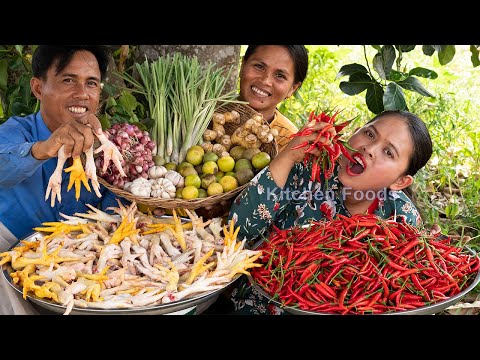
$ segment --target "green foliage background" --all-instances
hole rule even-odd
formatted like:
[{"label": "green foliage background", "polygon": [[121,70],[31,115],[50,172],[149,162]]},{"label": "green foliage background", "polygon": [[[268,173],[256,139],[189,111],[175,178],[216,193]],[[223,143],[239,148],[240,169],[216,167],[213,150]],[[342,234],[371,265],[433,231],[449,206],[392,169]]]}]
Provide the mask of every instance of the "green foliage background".
[{"label": "green foliage background", "polygon": [[[468,234],[473,237],[471,245],[476,246],[478,242],[480,223],[480,171],[480,121],[479,114],[480,98],[475,95],[480,93],[480,68],[474,67],[475,62],[468,45],[456,45],[456,55],[445,65],[440,64],[438,56],[426,56],[419,47],[410,52],[402,54],[405,68],[423,67],[434,70],[439,76],[435,79],[420,79],[422,85],[436,97],[425,97],[415,92],[405,91],[405,97],[408,109],[422,118],[428,126],[434,145],[434,152],[430,161],[425,168],[417,174],[414,189],[415,199],[427,226],[437,222],[444,232]],[[334,109],[341,110],[339,121],[355,118],[354,123],[345,130],[345,134],[368,121],[374,115],[368,108],[365,101],[365,93],[349,97],[340,90],[339,83],[346,79],[336,79],[337,73],[343,65],[351,63],[366,64],[365,58],[372,59],[378,51],[367,45],[367,56],[361,45],[323,46],[307,46],[309,53],[309,68],[307,78],[295,96],[285,101],[279,106],[279,110],[300,127],[304,124],[309,112]]]}]

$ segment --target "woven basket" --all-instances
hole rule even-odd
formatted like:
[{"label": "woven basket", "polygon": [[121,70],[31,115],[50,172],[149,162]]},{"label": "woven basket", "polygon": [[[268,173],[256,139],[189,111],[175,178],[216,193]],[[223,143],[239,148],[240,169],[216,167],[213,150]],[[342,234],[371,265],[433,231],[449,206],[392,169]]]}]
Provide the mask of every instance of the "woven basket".
[{"label": "woven basket", "polygon": [[[118,188],[108,183],[98,175],[98,181],[114,193],[119,196],[133,202],[144,205],[150,208],[156,208],[175,209],[179,208],[190,209],[195,209],[212,206],[218,204],[224,200],[228,200],[234,197],[247,187],[248,183],[225,193],[209,196],[205,198],[200,198],[187,200],[183,199],[163,199],[157,198],[136,196],[129,192]],[[235,103],[227,103],[218,107],[216,111],[222,113],[234,110],[240,114],[241,125],[253,116],[258,113],[248,105]],[[278,154],[278,149],[276,139],[273,142],[264,144],[259,149],[269,154],[272,159]],[[225,134],[232,135],[238,126],[241,126],[230,123],[224,124]]]}]

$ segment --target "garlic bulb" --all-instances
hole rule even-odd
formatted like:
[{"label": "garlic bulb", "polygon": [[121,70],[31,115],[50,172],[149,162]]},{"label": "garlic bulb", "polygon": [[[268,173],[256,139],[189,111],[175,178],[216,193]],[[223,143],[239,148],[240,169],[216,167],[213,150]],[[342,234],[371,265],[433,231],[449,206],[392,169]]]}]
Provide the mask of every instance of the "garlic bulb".
[{"label": "garlic bulb", "polygon": [[150,195],[151,190],[152,186],[150,182],[146,179],[141,176],[134,180],[130,186],[129,191],[133,194],[139,196],[149,197]]},{"label": "garlic bulb", "polygon": [[154,181],[154,182],[152,186],[150,196],[152,197],[163,198],[167,199],[174,198],[176,193],[176,188],[174,184],[169,180],[165,178],[159,178]]},{"label": "garlic bulb", "polygon": [[163,166],[151,166],[148,171],[148,175],[149,179],[155,179],[163,177],[167,171],[167,169]]},{"label": "garlic bulb", "polygon": [[181,174],[173,170],[170,170],[165,173],[164,178],[170,180],[176,188],[179,188],[183,186],[184,184],[184,179]]},{"label": "garlic bulb", "polygon": [[126,182],[123,187],[123,190],[126,191],[130,191],[130,188],[132,184],[132,182]]}]

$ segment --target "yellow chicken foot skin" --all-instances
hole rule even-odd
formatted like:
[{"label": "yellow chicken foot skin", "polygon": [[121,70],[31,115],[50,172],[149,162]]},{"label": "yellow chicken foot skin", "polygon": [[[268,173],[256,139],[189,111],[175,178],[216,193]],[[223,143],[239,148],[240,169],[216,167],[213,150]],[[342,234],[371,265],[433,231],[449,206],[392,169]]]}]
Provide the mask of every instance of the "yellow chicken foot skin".
[{"label": "yellow chicken foot skin", "polygon": [[80,157],[76,157],[73,161],[73,165],[69,167],[64,170],[66,173],[70,172],[70,178],[67,190],[68,192],[72,187],[75,183],[75,190],[76,200],[78,200],[80,196],[81,182],[90,193],[91,190],[87,180],[86,176]]}]

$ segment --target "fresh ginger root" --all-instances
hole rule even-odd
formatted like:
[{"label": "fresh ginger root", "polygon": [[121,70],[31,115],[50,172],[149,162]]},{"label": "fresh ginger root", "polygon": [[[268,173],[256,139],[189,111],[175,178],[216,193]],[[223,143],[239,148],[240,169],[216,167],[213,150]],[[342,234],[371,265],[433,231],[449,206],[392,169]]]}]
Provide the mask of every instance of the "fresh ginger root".
[{"label": "fresh ginger root", "polygon": [[239,125],[240,123],[240,115],[237,111],[233,110],[231,112],[227,112],[223,114],[225,119],[225,123],[231,123]]},{"label": "fresh ginger root", "polygon": [[210,142],[216,139],[217,137],[217,132],[213,130],[207,129],[206,129],[203,135],[203,137],[204,141],[209,142]]},{"label": "fresh ginger root", "polygon": [[217,139],[217,143],[220,144],[224,146],[227,152],[230,150],[231,146],[231,139],[230,135],[224,135]]},{"label": "fresh ginger root", "polygon": [[278,135],[278,131],[272,129],[264,123],[262,115],[257,114],[251,117],[253,118],[247,120],[245,123],[235,130],[231,137],[231,145],[240,145],[246,148],[259,148],[264,143],[268,143],[274,140],[275,136]]},{"label": "fresh ginger root", "polygon": [[217,143],[221,143],[222,138],[225,134],[225,130],[224,125],[226,123],[240,124],[240,114],[234,110],[230,112],[222,113],[215,112],[212,117],[212,129],[205,129],[203,136],[203,140],[213,142],[215,139]]},{"label": "fresh ginger root", "polygon": [[225,147],[221,144],[214,144],[212,148],[212,150],[217,156],[221,157],[222,153],[227,151]]},{"label": "fresh ginger root", "polygon": [[223,153],[229,151],[232,146],[236,145],[240,145],[246,148],[260,148],[262,144],[272,142],[278,134],[277,130],[272,129],[265,123],[261,114],[255,114],[243,124],[237,128],[231,136],[225,134],[225,130],[224,125],[229,123],[236,124],[240,124],[240,114],[234,110],[233,111],[222,113],[215,112],[212,117],[212,129],[205,130],[203,137],[204,142],[201,145],[205,152],[211,151],[215,153],[219,156]]},{"label": "fresh ginger root", "polygon": [[213,148],[213,143],[212,145],[211,141],[206,141],[202,143],[201,146],[204,149],[205,153],[210,152],[211,152]]}]

